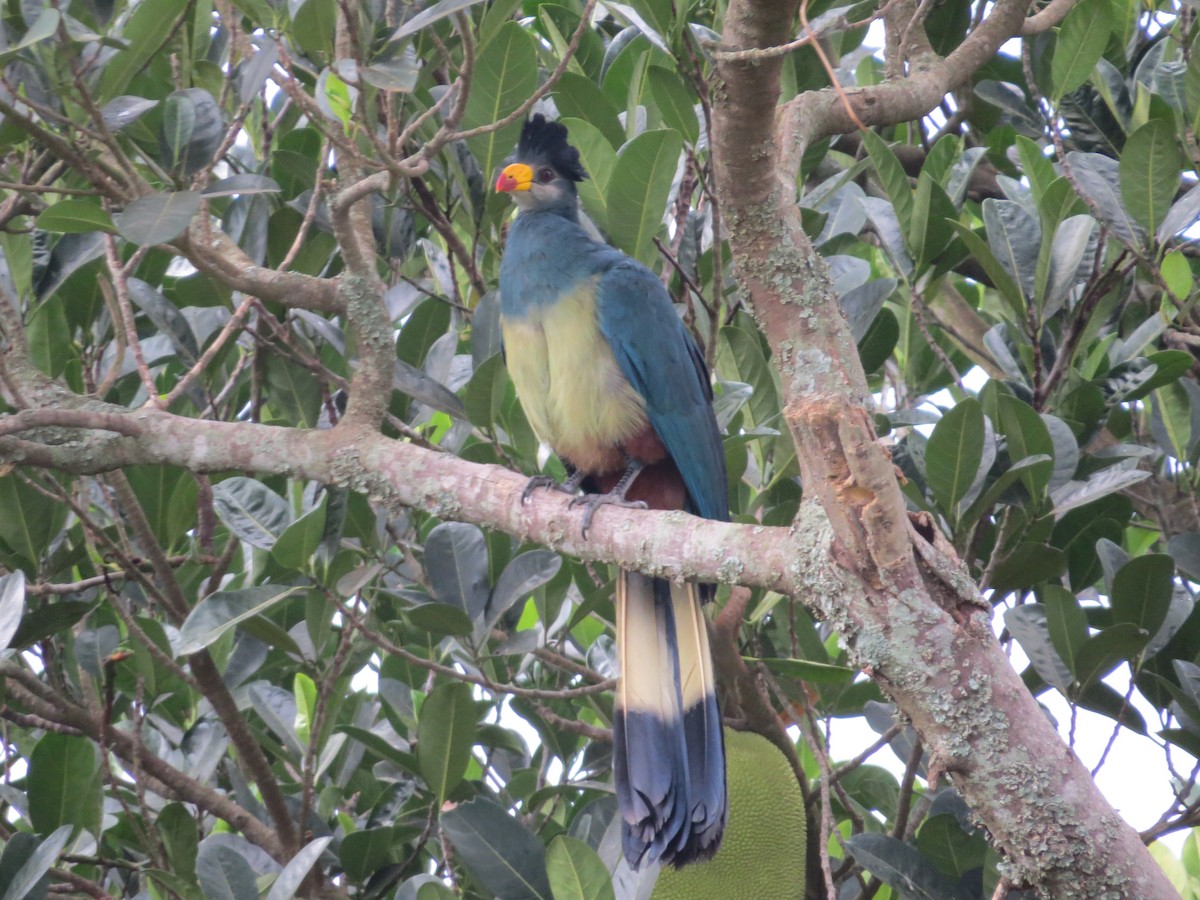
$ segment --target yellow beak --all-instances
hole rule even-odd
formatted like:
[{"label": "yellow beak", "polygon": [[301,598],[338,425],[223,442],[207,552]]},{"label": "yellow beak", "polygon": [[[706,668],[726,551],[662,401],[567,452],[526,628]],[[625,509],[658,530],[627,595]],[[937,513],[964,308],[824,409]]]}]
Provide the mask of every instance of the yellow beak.
[{"label": "yellow beak", "polygon": [[513,163],[504,168],[501,172],[494,187],[497,192],[509,192],[529,190],[533,182],[533,171],[530,166],[520,163]]}]

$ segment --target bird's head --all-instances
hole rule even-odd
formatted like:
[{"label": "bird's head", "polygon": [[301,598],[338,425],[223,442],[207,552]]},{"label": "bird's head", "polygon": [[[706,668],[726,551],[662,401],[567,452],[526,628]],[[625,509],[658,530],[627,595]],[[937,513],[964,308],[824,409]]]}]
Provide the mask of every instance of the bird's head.
[{"label": "bird's head", "polygon": [[587,177],[577,149],[567,142],[567,129],[560,123],[547,120],[543,115],[537,114],[524,123],[517,149],[498,177],[495,187],[496,191],[510,193],[518,206],[523,210],[535,211],[559,207],[573,212],[576,206],[576,183]]}]

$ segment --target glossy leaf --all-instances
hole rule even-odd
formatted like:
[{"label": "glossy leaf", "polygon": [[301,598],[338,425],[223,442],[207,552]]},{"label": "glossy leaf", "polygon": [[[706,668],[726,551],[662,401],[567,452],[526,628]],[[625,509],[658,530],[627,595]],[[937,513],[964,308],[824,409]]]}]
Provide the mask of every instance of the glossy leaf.
[{"label": "glossy leaf", "polygon": [[515,900],[551,900],[552,894],[546,871],[546,855],[544,846],[527,828],[491,800],[480,797],[446,812],[441,817],[442,827],[460,857],[478,881],[491,894]]},{"label": "glossy leaf", "polygon": [[595,851],[584,842],[567,835],[560,835],[551,842],[547,852],[546,863],[549,882],[555,900],[616,900],[609,872]]},{"label": "glossy leaf", "polygon": [[911,846],[893,837],[876,833],[860,833],[845,840],[846,848],[856,861],[882,881],[904,892],[906,896],[928,900],[968,900],[972,895],[954,881],[941,874],[932,862]]},{"label": "glossy leaf", "polygon": [[252,617],[261,614],[274,605],[303,588],[278,585],[261,585],[236,590],[220,591],[211,594],[198,603],[180,628],[177,653],[184,656],[192,654],[210,645],[231,628]]},{"label": "glossy leaf", "polygon": [[39,215],[37,219],[38,227],[48,231],[64,233],[84,233],[94,231],[113,232],[115,228],[112,219],[98,203],[80,199],[67,199],[54,204]]},{"label": "glossy leaf", "polygon": [[258,893],[253,870],[245,858],[229,845],[214,842],[211,838],[200,843],[196,866],[198,882],[207,900],[258,900]]},{"label": "glossy leaf", "polygon": [[974,481],[983,458],[984,419],[982,408],[977,400],[968,397],[941,418],[930,437],[926,451],[926,474],[929,485],[942,508],[952,514],[958,502],[964,497]]},{"label": "glossy leaf", "polygon": [[1122,243],[1131,248],[1138,248],[1144,243],[1145,233],[1127,207],[1121,190],[1118,162],[1101,154],[1072,151],[1067,154],[1067,163],[1071,168],[1075,179],[1074,183],[1077,189],[1106,225]]},{"label": "glossy leaf", "polygon": [[266,900],[287,900],[297,894],[304,880],[321,855],[332,840],[331,836],[312,840],[289,861],[280,873],[266,896]]},{"label": "glossy leaf", "polygon": [[645,263],[652,264],[657,254],[652,241],[663,225],[669,193],[679,159],[682,143],[679,134],[673,130],[645,131],[624,146],[618,154],[606,195],[609,233],[616,246]]},{"label": "glossy leaf", "polygon": [[121,212],[116,213],[113,218],[118,232],[127,240],[136,244],[153,244],[169,242],[183,233],[201,207],[203,197],[199,193],[188,191],[152,194],[133,201]]},{"label": "glossy leaf", "polygon": [[1053,644],[1045,606],[1037,603],[1026,603],[1010,609],[1004,616],[1005,625],[1017,640],[1040,677],[1066,695],[1075,679],[1072,668],[1068,666]]},{"label": "glossy leaf", "polygon": [[64,826],[94,830],[99,826],[101,810],[101,789],[98,754],[93,743],[83,736],[47,732],[37,743],[29,757],[29,781],[28,796],[30,821],[39,832],[47,833]]},{"label": "glossy leaf", "polygon": [[440,684],[429,694],[421,708],[417,734],[418,760],[422,776],[439,805],[463,777],[474,743],[477,714],[469,685],[459,682]]},{"label": "glossy leaf", "polygon": [[15,873],[8,883],[0,900],[24,900],[32,895],[38,885],[56,863],[69,841],[74,830],[73,825],[64,825],[56,829],[41,842]]},{"label": "glossy leaf", "polygon": [[1071,11],[1062,24],[1051,62],[1051,76],[1056,98],[1075,90],[1087,80],[1107,45],[1111,32],[1110,5],[1104,0],[1082,0]]},{"label": "glossy leaf", "polygon": [[240,539],[260,549],[270,549],[292,520],[291,512],[284,500],[262,483],[253,479],[236,476],[225,480],[214,486],[213,491],[215,509],[222,522]]},{"label": "glossy leaf", "polygon": [[1165,218],[1179,188],[1181,164],[1180,152],[1174,129],[1161,119],[1152,119],[1130,135],[1123,149],[1119,170],[1122,197],[1131,215],[1148,233],[1155,233]]},{"label": "glossy leaf", "polygon": [[[537,57],[532,37],[515,22],[508,22],[479,50],[476,58],[470,94],[463,116],[462,128],[470,129],[492,123],[512,112],[533,92],[537,84]],[[469,139],[468,143],[486,179],[491,179],[498,164],[515,146],[522,122],[516,121],[505,127]],[[433,12],[432,7],[413,20]]]},{"label": "glossy leaf", "polygon": [[0,577],[0,650],[7,649],[12,643],[25,613],[26,583],[24,571],[18,570]]},{"label": "glossy leaf", "polygon": [[1148,554],[1131,560],[1119,569],[1113,579],[1111,591],[1111,603],[1114,621],[1130,623],[1151,635],[1156,633],[1165,619],[1171,603],[1175,568],[1173,558],[1162,554]]}]

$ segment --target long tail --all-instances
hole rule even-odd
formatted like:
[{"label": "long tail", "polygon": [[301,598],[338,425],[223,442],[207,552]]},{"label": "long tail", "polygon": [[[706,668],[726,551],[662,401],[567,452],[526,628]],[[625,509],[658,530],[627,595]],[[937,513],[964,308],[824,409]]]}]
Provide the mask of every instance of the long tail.
[{"label": "long tail", "polygon": [[618,682],[614,720],[614,780],[623,823],[623,852],[632,867],[657,860],[677,866],[709,857],[716,851],[725,825],[727,807],[723,737],[707,634],[697,585],[677,584],[623,570],[618,577],[616,599],[617,639],[622,671]]}]

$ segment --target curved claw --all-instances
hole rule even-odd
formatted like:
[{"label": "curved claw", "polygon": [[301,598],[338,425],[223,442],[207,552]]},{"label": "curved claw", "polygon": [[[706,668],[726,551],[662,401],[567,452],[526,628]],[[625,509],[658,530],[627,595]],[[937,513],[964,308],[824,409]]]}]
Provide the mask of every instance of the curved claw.
[{"label": "curved claw", "polygon": [[576,495],[585,476],[578,471],[571,474],[565,482],[559,483],[553,477],[546,475],[535,475],[530,478],[521,494],[521,504],[526,505],[535,490],[542,488],[558,491],[572,495]]},{"label": "curved claw", "polygon": [[593,518],[599,507],[609,505],[632,509],[648,509],[647,502],[640,500],[627,500],[623,495],[614,491],[606,494],[588,494],[571,499],[569,506],[574,507],[582,504],[586,507],[582,522],[581,533],[585,539]]}]

